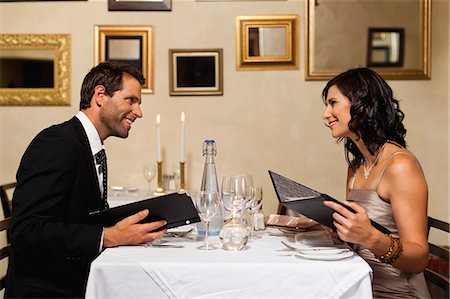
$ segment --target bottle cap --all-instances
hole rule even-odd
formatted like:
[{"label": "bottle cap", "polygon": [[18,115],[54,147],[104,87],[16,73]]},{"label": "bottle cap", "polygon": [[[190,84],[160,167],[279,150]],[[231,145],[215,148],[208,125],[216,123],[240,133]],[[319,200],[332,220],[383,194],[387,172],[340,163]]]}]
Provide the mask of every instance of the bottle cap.
[{"label": "bottle cap", "polygon": [[215,156],[217,152],[215,141],[211,139],[206,139],[203,144],[203,155],[210,154],[214,155]]}]

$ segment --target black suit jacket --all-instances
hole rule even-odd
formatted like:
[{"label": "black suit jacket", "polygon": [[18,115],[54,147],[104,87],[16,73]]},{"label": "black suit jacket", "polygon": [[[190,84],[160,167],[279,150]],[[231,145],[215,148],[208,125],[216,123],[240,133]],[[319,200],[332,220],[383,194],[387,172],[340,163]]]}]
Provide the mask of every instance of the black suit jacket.
[{"label": "black suit jacket", "polygon": [[87,276],[91,262],[99,253],[102,228],[88,224],[88,215],[90,211],[101,209],[102,205],[99,186],[94,163],[87,136],[79,120],[74,117],[67,122],[47,128],[38,134],[30,144],[22,158],[17,174],[17,184],[13,198],[12,221],[10,231],[12,249],[7,273],[6,298],[41,297],[83,297]]}]

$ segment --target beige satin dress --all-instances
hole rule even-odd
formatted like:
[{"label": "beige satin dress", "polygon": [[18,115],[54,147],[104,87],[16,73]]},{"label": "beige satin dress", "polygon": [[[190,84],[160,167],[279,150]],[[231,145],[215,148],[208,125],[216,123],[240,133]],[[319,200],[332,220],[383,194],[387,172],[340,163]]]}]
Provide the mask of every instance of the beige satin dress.
[{"label": "beige satin dress", "polygon": [[[429,292],[424,277],[423,273],[417,274],[406,273],[388,264],[381,263],[370,250],[359,246],[355,246],[356,251],[371,267],[373,271],[373,290],[374,298],[430,298]],[[348,200],[352,200],[365,208],[368,214],[371,219],[389,229],[394,237],[399,237],[397,228],[394,219],[390,203],[387,202],[380,198],[376,191],[386,168],[393,156],[400,154],[411,155],[406,152],[395,152],[387,161],[376,185],[375,190],[365,189],[353,189],[355,178],[354,176],[352,182]]]}]

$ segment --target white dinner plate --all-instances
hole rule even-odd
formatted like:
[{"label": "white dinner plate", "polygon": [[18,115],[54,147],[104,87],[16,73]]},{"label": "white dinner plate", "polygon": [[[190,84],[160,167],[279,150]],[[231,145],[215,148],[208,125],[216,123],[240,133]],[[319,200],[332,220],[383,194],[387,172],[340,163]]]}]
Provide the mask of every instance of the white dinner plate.
[{"label": "white dinner plate", "polygon": [[341,254],[352,250],[348,249],[350,248],[332,247],[320,247],[308,248],[304,247],[306,248],[300,248],[298,249],[301,253],[311,255],[330,255]]},{"label": "white dinner plate", "polygon": [[304,259],[318,260],[329,261],[345,259],[354,255],[354,251],[345,251],[337,253],[323,254],[323,250],[320,254],[310,253],[305,253],[297,252],[296,255],[297,257],[306,258]]},{"label": "white dinner plate", "polygon": [[171,233],[185,233],[193,230],[194,227],[190,224],[186,225],[180,226],[179,227],[173,228],[168,229],[168,232]]},{"label": "white dinner plate", "polygon": [[315,231],[301,232],[296,234],[295,236],[295,240],[296,244],[299,249],[302,249],[302,247],[334,247],[334,245],[330,234],[323,230],[319,230],[321,231]]},{"label": "white dinner plate", "polygon": [[113,191],[125,191],[125,187],[121,186],[112,186],[109,188]]}]

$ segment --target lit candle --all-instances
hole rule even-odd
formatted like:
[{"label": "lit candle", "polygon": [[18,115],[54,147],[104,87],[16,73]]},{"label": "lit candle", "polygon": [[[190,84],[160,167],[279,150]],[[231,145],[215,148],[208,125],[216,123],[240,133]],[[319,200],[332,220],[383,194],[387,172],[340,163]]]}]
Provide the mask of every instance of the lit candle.
[{"label": "lit candle", "polygon": [[162,161],[161,156],[161,149],[160,132],[160,114],[157,114],[156,119],[156,137],[157,155],[157,162],[161,162]]},{"label": "lit candle", "polygon": [[184,152],[185,150],[185,114],[183,111],[181,114],[181,120],[180,139],[180,162],[185,162]]}]

